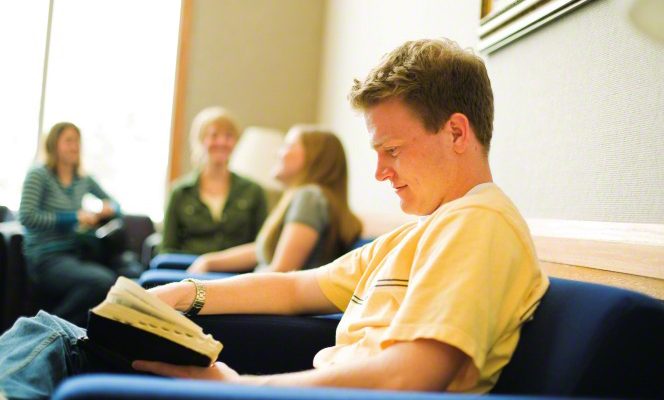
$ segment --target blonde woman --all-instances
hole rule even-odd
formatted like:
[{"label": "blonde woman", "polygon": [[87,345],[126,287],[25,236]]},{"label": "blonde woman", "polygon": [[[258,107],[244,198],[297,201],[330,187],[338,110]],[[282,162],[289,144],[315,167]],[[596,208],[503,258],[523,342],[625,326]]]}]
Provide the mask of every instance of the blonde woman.
[{"label": "blonde woman", "polygon": [[312,126],[296,125],[287,134],[284,146],[280,153],[280,162],[275,168],[274,174],[287,188],[282,198],[266,221],[255,242],[219,252],[209,253],[197,258],[186,272],[193,273],[217,271],[222,272],[241,272],[254,270],[261,272],[283,272],[316,267],[332,261],[345,252],[361,233],[361,223],[349,208],[347,200],[347,166],[342,144],[335,135]]},{"label": "blonde woman", "polygon": [[203,110],[195,117],[191,128],[190,139],[192,151],[192,159],[197,166],[196,170],[176,182],[169,197],[164,219],[163,239],[159,251],[161,253],[184,253],[198,255],[222,250],[254,241],[267,215],[267,204],[263,190],[259,185],[230,171],[228,167],[229,159],[240,137],[239,127],[229,112],[221,107],[210,107]]}]

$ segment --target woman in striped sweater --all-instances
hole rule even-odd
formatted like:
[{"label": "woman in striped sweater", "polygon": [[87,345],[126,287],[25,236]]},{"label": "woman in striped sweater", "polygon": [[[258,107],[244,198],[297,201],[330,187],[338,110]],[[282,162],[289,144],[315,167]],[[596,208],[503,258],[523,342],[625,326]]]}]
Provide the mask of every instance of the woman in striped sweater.
[{"label": "woman in striped sweater", "polygon": [[[103,300],[108,290],[117,278],[117,274],[109,267],[81,258],[76,232],[96,227],[100,221],[116,216],[119,207],[96,182],[92,177],[80,174],[80,147],[81,137],[79,128],[67,121],[53,125],[46,139],[45,145],[46,161],[44,165],[36,166],[29,171],[24,182],[18,218],[25,228],[24,249],[30,279],[40,293],[49,300],[49,307],[53,313],[79,325],[85,325],[87,318],[87,310]],[[100,212],[92,212],[82,209],[82,198],[89,193],[102,200],[103,206]]]}]

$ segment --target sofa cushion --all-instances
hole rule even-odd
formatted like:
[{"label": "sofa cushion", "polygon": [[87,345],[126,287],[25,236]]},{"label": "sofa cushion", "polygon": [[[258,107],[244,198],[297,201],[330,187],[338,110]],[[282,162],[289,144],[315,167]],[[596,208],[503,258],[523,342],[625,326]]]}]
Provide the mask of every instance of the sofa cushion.
[{"label": "sofa cushion", "polygon": [[503,371],[493,393],[526,394],[568,396],[657,397],[663,395],[664,375],[664,305],[659,301],[641,294],[608,286],[551,278],[551,284],[532,320],[523,327],[521,339],[511,361]]}]

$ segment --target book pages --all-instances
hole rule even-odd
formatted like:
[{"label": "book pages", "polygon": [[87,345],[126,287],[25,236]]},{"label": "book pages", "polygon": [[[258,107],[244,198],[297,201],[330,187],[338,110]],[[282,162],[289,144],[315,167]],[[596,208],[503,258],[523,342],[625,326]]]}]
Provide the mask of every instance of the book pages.
[{"label": "book pages", "polygon": [[215,359],[222,348],[222,344],[209,335],[203,333],[202,328],[156,297],[131,280],[120,276],[103,302],[94,308],[92,312],[103,317],[117,321],[168,339],[174,342]]}]

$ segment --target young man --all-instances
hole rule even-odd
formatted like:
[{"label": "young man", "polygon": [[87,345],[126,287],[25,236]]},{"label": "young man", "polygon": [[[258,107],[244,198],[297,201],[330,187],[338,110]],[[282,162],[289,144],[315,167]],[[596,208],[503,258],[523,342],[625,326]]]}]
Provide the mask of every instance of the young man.
[{"label": "young man", "polygon": [[[201,311],[206,314],[227,313],[267,313],[284,314],[344,312],[337,335],[336,346],[321,351],[314,359],[314,370],[270,376],[240,376],[222,362],[209,368],[181,367],[151,362],[135,362],[134,368],[170,376],[224,380],[234,383],[299,386],[332,386],[414,390],[444,390],[462,392],[487,392],[492,388],[517,345],[521,325],[531,316],[549,284],[540,270],[528,228],[516,208],[492,181],[488,160],[493,114],[493,97],[488,76],[482,60],[447,40],[409,41],[395,50],[362,82],[356,81],[350,95],[352,105],[364,113],[371,143],[378,156],[375,177],[380,181],[389,181],[401,201],[401,209],[422,219],[397,229],[319,269],[288,274],[252,275],[206,283],[208,299]],[[156,293],[179,310],[190,308],[195,294],[192,283],[178,283],[155,289]]]},{"label": "young man", "polygon": [[[234,383],[264,385],[366,387],[364,388],[469,392],[487,392],[492,388],[517,345],[520,328],[531,316],[548,286],[547,277],[541,272],[527,226],[512,203],[492,181],[488,160],[493,114],[493,96],[484,64],[479,58],[447,40],[424,40],[405,43],[387,56],[363,82],[356,81],[350,95],[352,105],[364,113],[372,145],[378,156],[375,179],[391,182],[405,212],[423,217],[418,222],[407,224],[319,269],[282,274],[249,274],[219,281],[174,283],[153,289],[154,293],[178,310],[200,309],[202,287],[207,295],[200,312],[204,314],[236,313],[311,314],[345,311],[337,332],[336,345],[316,354],[313,370],[270,376],[241,376],[221,362],[207,368],[177,366],[147,361],[134,362],[135,369],[171,376],[220,380]],[[32,319],[23,319],[0,339],[0,364],[6,361],[8,373],[0,373],[0,388],[10,397],[38,390],[46,394],[67,374],[76,372],[74,359],[79,351],[75,339],[83,330],[43,313]]]}]

